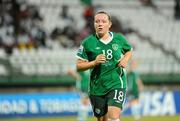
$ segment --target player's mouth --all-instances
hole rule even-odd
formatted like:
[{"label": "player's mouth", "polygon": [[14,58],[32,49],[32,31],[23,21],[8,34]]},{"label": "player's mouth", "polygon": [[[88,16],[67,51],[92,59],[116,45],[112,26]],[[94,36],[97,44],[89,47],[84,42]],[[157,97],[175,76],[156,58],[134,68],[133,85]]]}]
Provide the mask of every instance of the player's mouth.
[{"label": "player's mouth", "polygon": [[102,31],[104,29],[102,28],[98,28],[98,31]]}]

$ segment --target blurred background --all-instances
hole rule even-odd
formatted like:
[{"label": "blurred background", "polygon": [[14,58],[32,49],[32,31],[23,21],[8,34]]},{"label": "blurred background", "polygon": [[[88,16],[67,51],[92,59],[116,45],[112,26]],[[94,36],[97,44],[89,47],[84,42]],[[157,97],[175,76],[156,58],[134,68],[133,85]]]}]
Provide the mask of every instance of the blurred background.
[{"label": "blurred background", "polygon": [[[20,120],[24,117],[50,117],[54,116],[59,117],[63,117],[76,116],[79,102],[79,95],[76,91],[76,81],[68,72],[69,69],[75,69],[76,53],[82,39],[94,32],[93,27],[93,15],[98,11],[103,10],[111,14],[113,24],[111,30],[116,32],[123,33],[133,46],[134,50],[133,58],[137,60],[138,64],[137,69],[144,84],[145,88],[142,98],[142,114],[145,116],[164,116],[166,115],[175,116],[180,114],[180,104],[177,103],[180,101],[180,0],[0,0],[0,120],[16,119]],[[126,113],[124,115],[130,116],[132,113]],[[178,116],[174,121],[180,120]],[[91,108],[90,113],[91,116]]]}]

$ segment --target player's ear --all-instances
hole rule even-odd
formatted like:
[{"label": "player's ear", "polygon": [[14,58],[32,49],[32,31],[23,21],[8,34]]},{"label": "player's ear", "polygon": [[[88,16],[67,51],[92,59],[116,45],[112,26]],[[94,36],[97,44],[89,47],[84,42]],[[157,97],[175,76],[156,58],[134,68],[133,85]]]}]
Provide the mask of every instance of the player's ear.
[{"label": "player's ear", "polygon": [[109,28],[111,28],[112,24],[111,20],[109,23]]}]

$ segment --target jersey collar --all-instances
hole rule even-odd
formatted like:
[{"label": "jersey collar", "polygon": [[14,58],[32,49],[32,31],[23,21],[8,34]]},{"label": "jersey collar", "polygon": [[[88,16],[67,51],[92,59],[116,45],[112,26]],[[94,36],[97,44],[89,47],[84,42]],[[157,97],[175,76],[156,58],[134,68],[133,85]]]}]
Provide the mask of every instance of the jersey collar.
[{"label": "jersey collar", "polygon": [[109,32],[110,38],[106,41],[101,40],[103,39],[99,39],[102,43],[107,44],[111,42],[113,38],[113,32]]}]

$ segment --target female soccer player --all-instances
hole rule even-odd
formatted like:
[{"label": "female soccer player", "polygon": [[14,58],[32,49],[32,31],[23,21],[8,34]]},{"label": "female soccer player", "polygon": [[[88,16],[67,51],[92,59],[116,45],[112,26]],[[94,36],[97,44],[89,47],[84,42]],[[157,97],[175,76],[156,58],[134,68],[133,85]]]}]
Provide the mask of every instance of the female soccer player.
[{"label": "female soccer player", "polygon": [[112,24],[110,16],[108,13],[102,11],[95,14],[94,19],[94,23],[95,33],[87,37],[83,40],[79,49],[77,53],[77,57],[78,57],[76,65],[78,71],[84,71],[90,69],[91,74],[90,77],[90,90],[89,95],[94,114],[96,116],[98,121],[119,121],[120,114],[123,108],[123,104],[125,99],[126,91],[126,78],[124,69],[125,69],[132,54],[132,47],[125,38],[125,37],[120,34],[109,31]]}]

